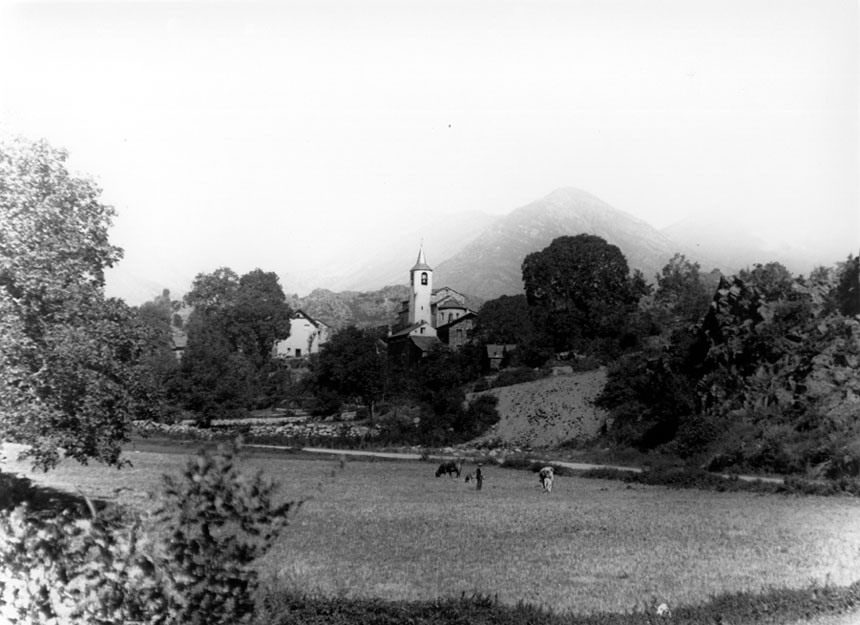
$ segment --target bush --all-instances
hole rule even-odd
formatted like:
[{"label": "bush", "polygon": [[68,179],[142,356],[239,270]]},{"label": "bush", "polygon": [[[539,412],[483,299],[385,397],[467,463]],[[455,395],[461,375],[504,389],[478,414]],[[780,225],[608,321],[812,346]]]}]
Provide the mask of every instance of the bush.
[{"label": "bush", "polygon": [[84,518],[68,509],[59,514],[35,513],[25,504],[0,514],[0,621],[12,624],[71,622],[84,625],[129,622],[163,625],[204,623],[227,624],[246,622],[253,616],[256,575],[250,563],[268,549],[287,520],[287,514],[296,504],[273,505],[273,486],[258,475],[247,477],[234,468],[235,446],[213,453],[203,451],[190,461],[180,478],[166,477],[157,509],[149,516],[134,515],[115,508],[98,512],[90,505],[91,518]]},{"label": "bush", "polygon": [[717,439],[719,432],[713,421],[713,417],[696,414],[683,419],[676,433],[675,437],[666,447],[668,451],[682,458],[689,458],[706,451],[711,444]]},{"label": "bush", "polygon": [[546,377],[546,373],[541,371],[526,367],[517,367],[519,368],[506,369],[500,372],[493,384],[493,388],[508,386],[533,381],[542,377]]},{"label": "bush", "polygon": [[473,392],[483,392],[489,390],[491,387],[490,381],[485,377],[481,377],[475,384],[473,388]]}]

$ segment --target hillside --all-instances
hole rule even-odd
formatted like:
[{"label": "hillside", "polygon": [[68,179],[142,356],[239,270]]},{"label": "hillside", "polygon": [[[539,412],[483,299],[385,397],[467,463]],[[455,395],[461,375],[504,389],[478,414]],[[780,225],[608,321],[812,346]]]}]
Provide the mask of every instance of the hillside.
[{"label": "hillside", "polygon": [[[335,292],[324,289],[316,289],[305,297],[291,296],[287,301],[294,310],[299,309],[335,328],[341,328],[351,325],[368,328],[389,326],[394,323],[403,301],[409,298],[409,288],[404,278],[404,284],[388,286],[378,290],[366,292],[347,291]],[[464,293],[467,306],[473,310],[479,310],[484,301]]]},{"label": "hillside", "polygon": [[495,222],[492,226],[454,256],[435,267],[434,282],[487,299],[522,293],[521,265],[527,254],[544,249],[557,237],[585,233],[596,235],[619,247],[626,258],[631,269],[640,269],[650,281],[676,252],[680,251],[701,262],[705,269],[712,268],[693,253],[673,242],[645,222],[612,207],[598,198],[582,190],[571,188],[561,188],[541,199],[520,208]]},{"label": "hillside", "polygon": [[531,382],[493,389],[487,392],[499,398],[497,409],[500,415],[500,421],[477,441],[502,441],[510,445],[535,448],[555,446],[571,439],[585,440],[593,438],[607,419],[606,411],[596,408],[592,403],[607,381],[605,369],[579,373],[564,373],[562,368],[558,368],[560,374]]},{"label": "hillside", "polygon": [[306,296],[301,298],[294,296],[288,298],[288,302],[294,310],[299,309],[335,328],[340,328],[351,325],[362,327],[376,327],[390,325],[395,319],[403,301],[409,297],[409,287],[404,284],[384,288],[376,291],[368,292],[345,291],[337,293],[324,289],[316,289]]}]

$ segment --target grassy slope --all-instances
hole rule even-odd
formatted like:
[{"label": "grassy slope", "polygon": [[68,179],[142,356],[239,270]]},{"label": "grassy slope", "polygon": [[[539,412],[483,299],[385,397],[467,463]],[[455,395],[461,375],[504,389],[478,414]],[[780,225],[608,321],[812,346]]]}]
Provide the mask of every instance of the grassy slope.
[{"label": "grassy slope", "polygon": [[586,372],[558,375],[531,382],[493,389],[487,392],[499,397],[498,410],[501,418],[499,424],[478,440],[500,440],[513,445],[533,447],[549,447],[575,438],[582,440],[594,437],[607,417],[606,412],[593,406],[593,402],[607,380],[605,369]]},{"label": "grassy slope", "polygon": [[[505,605],[523,601],[565,612],[624,611],[656,600],[673,606],[702,603],[719,592],[762,592],[772,587],[805,588],[812,581],[845,585],[860,579],[860,503],[857,499],[771,496],[675,490],[610,481],[559,478],[551,496],[542,494],[532,473],[487,467],[485,489],[479,493],[458,480],[433,477],[434,466],[425,463],[351,462],[332,480],[332,462],[267,455],[248,459],[249,467],[260,468],[280,482],[285,498],[310,497],[291,528],[261,564],[263,575],[279,585],[349,597],[376,597],[388,600],[425,600],[476,593],[497,595]],[[134,467],[121,470],[65,464],[56,472],[29,476],[39,482],[145,507],[144,491],[157,485],[161,472],[178,470],[184,462],[182,454],[129,453]],[[7,461],[6,467],[20,471],[26,467]]]}]

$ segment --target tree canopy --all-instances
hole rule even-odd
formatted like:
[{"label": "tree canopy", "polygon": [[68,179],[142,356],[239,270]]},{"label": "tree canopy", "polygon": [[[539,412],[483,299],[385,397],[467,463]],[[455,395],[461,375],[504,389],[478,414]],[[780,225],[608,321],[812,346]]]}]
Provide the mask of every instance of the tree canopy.
[{"label": "tree canopy", "polygon": [[324,389],[334,392],[345,400],[357,399],[367,407],[372,418],[375,404],[385,393],[387,354],[379,344],[379,336],[373,331],[350,326],[336,332],[321,348],[316,363],[316,384]]},{"label": "tree canopy", "polygon": [[620,334],[626,325],[626,317],[642,294],[644,283],[639,276],[630,277],[627,261],[619,248],[594,235],[580,234],[556,238],[545,250],[530,254],[524,259],[522,270],[527,302],[532,309],[536,326],[544,331],[556,350],[579,348],[598,339],[614,337]]},{"label": "tree canopy", "polygon": [[289,337],[291,311],[276,274],[256,269],[240,277],[230,268],[220,268],[209,274],[199,273],[183,301],[194,308],[187,322],[188,340],[176,387],[179,400],[198,415],[198,422],[204,425],[214,419],[240,414],[257,405],[269,403],[280,378],[280,372],[272,353],[275,342]]},{"label": "tree canopy", "polygon": [[82,461],[91,458],[114,464],[119,463],[120,443],[126,438],[131,417],[148,415],[158,404],[140,364],[147,347],[146,329],[123,302],[103,296],[104,270],[119,261],[123,251],[109,242],[108,231],[115,213],[113,208],[100,202],[100,189],[89,179],[71,174],[66,165],[68,154],[41,141],[35,142],[19,137],[0,139],[0,415],[0,438],[30,445],[30,453],[44,469],[57,463],[60,447],[68,455]]}]

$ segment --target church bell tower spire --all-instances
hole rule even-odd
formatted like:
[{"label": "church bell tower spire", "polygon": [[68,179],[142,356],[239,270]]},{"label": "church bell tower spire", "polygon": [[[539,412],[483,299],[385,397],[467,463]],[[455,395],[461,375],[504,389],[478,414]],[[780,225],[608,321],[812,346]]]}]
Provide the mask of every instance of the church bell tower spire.
[{"label": "church bell tower spire", "polygon": [[410,282],[409,321],[410,325],[423,321],[432,326],[431,302],[433,269],[427,264],[422,241],[416,263],[410,271]]}]

